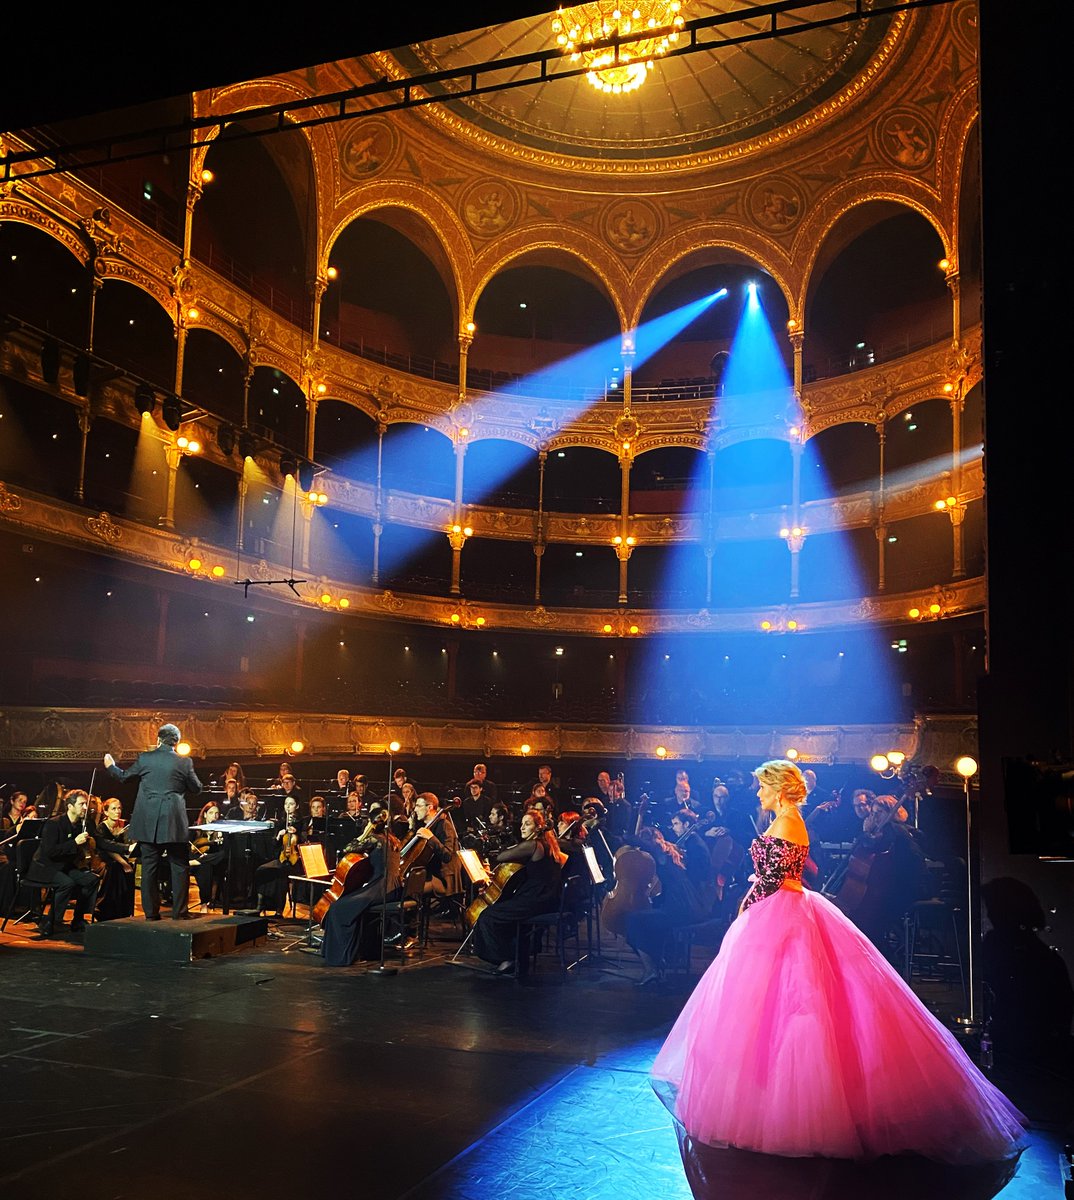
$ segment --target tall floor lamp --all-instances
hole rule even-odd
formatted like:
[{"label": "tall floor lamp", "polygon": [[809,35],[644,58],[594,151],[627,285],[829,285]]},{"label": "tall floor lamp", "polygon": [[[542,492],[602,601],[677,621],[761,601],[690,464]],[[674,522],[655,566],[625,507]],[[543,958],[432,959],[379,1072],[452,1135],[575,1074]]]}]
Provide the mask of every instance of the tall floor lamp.
[{"label": "tall floor lamp", "polygon": [[393,770],[393,757],[401,748],[400,742],[394,740],[387,745],[388,759],[388,770],[387,791],[385,797],[386,816],[384,854],[384,877],[383,886],[384,892],[381,903],[381,929],[379,965],[368,973],[386,977],[398,975],[398,968],[393,965],[385,965],[388,888],[389,843],[391,836],[391,796],[394,777]]},{"label": "tall floor lamp", "polygon": [[968,1033],[976,1032],[979,1027],[975,1006],[974,956],[973,939],[974,887],[972,859],[971,822],[971,780],[978,770],[978,763],[972,756],[966,755],[959,758],[954,765],[963,782],[965,802],[966,850],[966,867],[967,873],[966,892],[967,941],[968,996],[969,1013],[956,1019],[957,1024]]}]

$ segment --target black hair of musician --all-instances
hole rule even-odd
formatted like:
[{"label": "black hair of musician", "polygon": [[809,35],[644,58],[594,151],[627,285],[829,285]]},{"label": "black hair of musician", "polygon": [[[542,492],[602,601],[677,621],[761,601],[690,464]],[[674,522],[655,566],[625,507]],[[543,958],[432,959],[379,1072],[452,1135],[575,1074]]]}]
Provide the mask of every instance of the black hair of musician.
[{"label": "black hair of musician", "polygon": [[176,725],[169,723],[165,723],[158,729],[157,738],[160,743],[169,745],[175,747],[181,739],[181,734],[179,729]]}]

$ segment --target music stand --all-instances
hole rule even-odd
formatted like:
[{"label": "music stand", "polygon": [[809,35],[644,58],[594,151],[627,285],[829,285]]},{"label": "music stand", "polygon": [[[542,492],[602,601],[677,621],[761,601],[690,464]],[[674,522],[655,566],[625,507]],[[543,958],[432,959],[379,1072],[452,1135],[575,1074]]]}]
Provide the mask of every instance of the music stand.
[{"label": "music stand", "polygon": [[305,882],[308,886],[308,909],[307,926],[305,935],[294,940],[287,946],[283,947],[283,952],[288,952],[304,942],[307,947],[313,948],[313,890],[314,886],[329,887],[334,880],[328,869],[324,854],[324,847],[319,843],[307,843],[298,847],[305,875],[288,875],[289,882]]}]

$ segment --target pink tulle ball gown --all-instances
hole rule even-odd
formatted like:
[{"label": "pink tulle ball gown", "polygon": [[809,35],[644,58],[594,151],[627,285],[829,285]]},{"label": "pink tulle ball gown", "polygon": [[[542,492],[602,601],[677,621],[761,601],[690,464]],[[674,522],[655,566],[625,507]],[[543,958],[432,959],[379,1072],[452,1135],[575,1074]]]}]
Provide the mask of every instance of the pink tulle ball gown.
[{"label": "pink tulle ball gown", "polygon": [[751,847],[757,878],[717,957],[698,984],[654,1063],[653,1078],[657,1093],[692,1138],[709,1146],[731,1146],[773,1155],[860,1159],[908,1153],[953,1164],[989,1163],[1015,1157],[1024,1146],[1023,1116],[976,1068],[951,1034],[934,1019],[883,956],[834,905],[817,893],[796,890],[808,848],[779,838],[759,837]]}]

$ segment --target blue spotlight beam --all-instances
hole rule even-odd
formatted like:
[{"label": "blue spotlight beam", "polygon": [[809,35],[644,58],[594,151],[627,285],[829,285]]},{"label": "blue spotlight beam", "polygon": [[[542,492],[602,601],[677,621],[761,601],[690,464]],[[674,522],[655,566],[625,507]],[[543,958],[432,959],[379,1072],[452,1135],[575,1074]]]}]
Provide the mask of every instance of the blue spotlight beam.
[{"label": "blue spotlight beam", "polygon": [[[517,386],[522,395],[539,398],[548,395],[555,413],[549,413],[549,428],[564,428],[597,403],[617,397],[624,344],[633,345],[633,366],[641,365],[700,316],[710,305],[728,295],[726,287],[641,326],[626,337],[614,336],[531,373]],[[428,438],[421,426],[415,426],[393,444],[393,454],[406,460],[415,483],[415,490],[420,492],[420,481],[428,475],[430,467]],[[478,503],[510,477],[533,452],[521,445],[515,453],[507,444],[497,463],[485,466],[481,488],[471,502]],[[381,567],[387,575],[400,567],[441,534],[435,530],[413,531],[406,544],[381,543]],[[340,463],[337,469],[346,477],[369,481],[376,480],[376,446],[370,446]],[[475,434],[494,403],[501,404],[505,394],[493,392],[487,402],[481,398],[470,398]],[[476,490],[469,488],[472,498]]]}]

